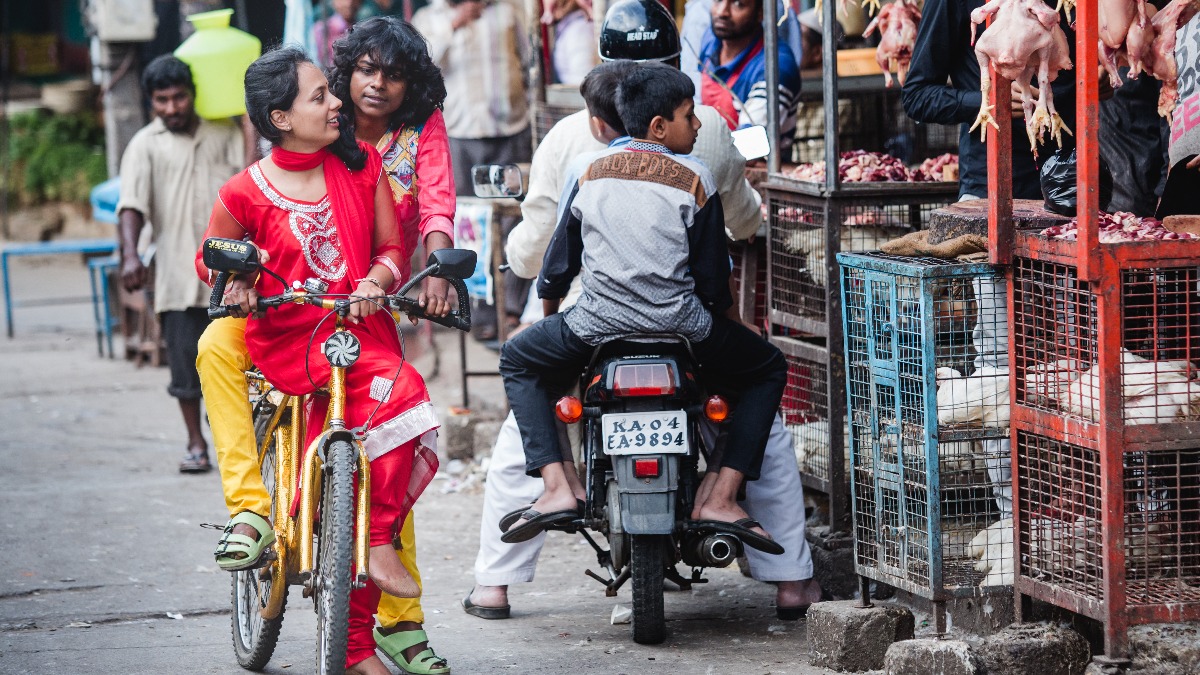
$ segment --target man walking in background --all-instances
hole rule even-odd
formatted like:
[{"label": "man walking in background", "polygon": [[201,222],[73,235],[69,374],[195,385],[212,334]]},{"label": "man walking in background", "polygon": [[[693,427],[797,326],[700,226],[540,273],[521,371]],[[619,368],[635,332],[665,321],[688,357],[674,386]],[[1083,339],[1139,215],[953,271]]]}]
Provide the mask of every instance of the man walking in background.
[{"label": "man walking in background", "polygon": [[154,303],[167,347],[170,375],[169,394],[178,399],[188,435],[186,454],[178,469],[186,473],[203,473],[212,469],[202,432],[200,409],[201,388],[195,365],[198,339],[207,325],[208,288],[195,276],[193,263],[220,187],[244,166],[244,143],[241,129],[233,123],[205,122],[194,110],[195,89],[189,66],[169,54],[154,59],[143,72],[143,88],[148,94],[155,119],[132,137],[121,162],[120,196],[118,206],[123,286],[131,291],[145,287],[148,271],[137,251],[139,238],[148,221],[155,246]]}]

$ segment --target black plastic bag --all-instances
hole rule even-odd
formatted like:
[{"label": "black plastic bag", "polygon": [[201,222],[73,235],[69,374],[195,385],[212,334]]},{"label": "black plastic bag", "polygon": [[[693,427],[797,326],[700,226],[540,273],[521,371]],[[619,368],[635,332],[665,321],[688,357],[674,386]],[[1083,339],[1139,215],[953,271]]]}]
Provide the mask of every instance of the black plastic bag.
[{"label": "black plastic bag", "polygon": [[[1065,216],[1074,216],[1077,211],[1077,197],[1076,193],[1077,181],[1076,165],[1077,161],[1075,148],[1068,150],[1062,149],[1055,151],[1042,165],[1040,173],[1040,182],[1046,210]],[[1099,173],[1099,203],[1101,210],[1105,209],[1111,199],[1113,187],[1113,177],[1106,163],[1101,158]]]}]

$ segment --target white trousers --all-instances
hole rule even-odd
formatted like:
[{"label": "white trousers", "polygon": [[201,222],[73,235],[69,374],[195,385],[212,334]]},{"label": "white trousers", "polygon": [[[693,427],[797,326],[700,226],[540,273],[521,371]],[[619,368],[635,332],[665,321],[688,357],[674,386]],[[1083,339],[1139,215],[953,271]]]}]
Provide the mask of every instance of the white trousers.
[{"label": "white trousers", "polygon": [[[746,547],[746,553],[754,579],[764,582],[806,580],[813,576],[811,556],[805,536],[805,513],[803,492],[790,433],[777,414],[768,442],[759,480],[747,482],[745,501],[741,505],[786,551],[780,555],[771,555]],[[508,544],[501,542],[498,522],[503,515],[535,501],[543,492],[543,480],[526,475],[523,446],[515,418],[510,412],[500,430],[491,457],[486,477],[479,550],[475,565],[475,580],[481,586],[504,586],[533,580],[537,561],[545,539],[544,533],[522,543]]]}]

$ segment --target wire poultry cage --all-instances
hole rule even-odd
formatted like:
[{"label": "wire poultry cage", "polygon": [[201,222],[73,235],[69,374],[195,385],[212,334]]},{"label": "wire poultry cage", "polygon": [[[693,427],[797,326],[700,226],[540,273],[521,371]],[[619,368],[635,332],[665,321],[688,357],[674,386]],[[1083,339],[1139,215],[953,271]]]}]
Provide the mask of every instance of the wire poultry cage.
[{"label": "wire poultry cage", "polygon": [[830,287],[830,280],[837,281],[838,274],[835,256],[839,251],[864,251],[877,249],[882,243],[925,227],[933,210],[957,200],[957,186],[952,183],[891,183],[845,184],[837,192],[827,193],[820,184],[772,176],[765,186],[769,225],[768,261],[770,280],[768,299],[771,324],[825,337],[831,328],[827,317],[838,317],[840,298],[836,286]]},{"label": "wire poultry cage", "polygon": [[841,265],[851,466],[857,573],[936,601],[938,628],[945,630],[943,600],[998,591],[1012,584],[1012,533],[1008,433],[1007,307],[1003,275],[990,265],[932,258],[843,253],[836,256]]},{"label": "wire poultry cage", "polygon": [[763,238],[757,238],[751,242],[741,241],[733,242],[729,245],[730,255],[733,264],[732,275],[734,300],[740,311],[743,320],[752,325],[762,327],[766,325],[766,284],[767,280],[766,245]]},{"label": "wire poultry cage", "polygon": [[1032,233],[1017,234],[1011,284],[1013,321],[1010,343],[1013,367],[1014,488],[1018,554],[1016,592],[1104,622],[1107,654],[1119,659],[1128,654],[1127,628],[1132,624],[1200,619],[1200,442],[1200,385],[1195,364],[1200,363],[1200,241],[1101,243],[1104,265],[1096,283],[1081,280],[1076,242],[1049,240]]},{"label": "wire poultry cage", "polygon": [[842,383],[841,378],[831,378],[830,373],[843,368],[840,353],[834,357],[820,340],[773,336],[769,340],[782,351],[788,364],[788,376],[781,406],[781,414],[791,434],[803,482],[806,487],[822,492],[830,497],[830,520],[834,523],[844,523],[848,514],[848,492],[846,488],[844,391],[833,389]]}]

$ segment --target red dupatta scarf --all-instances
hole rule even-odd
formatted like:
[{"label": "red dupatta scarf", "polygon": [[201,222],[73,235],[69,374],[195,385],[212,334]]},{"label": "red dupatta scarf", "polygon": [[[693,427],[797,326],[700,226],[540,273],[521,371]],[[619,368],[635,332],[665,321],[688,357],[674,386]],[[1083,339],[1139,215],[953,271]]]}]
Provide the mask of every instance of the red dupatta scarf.
[{"label": "red dupatta scarf", "polygon": [[[283,170],[308,170],[322,163],[327,192],[343,255],[347,264],[347,279],[354,290],[354,280],[368,275],[372,256],[375,215],[375,189],[379,171],[367,171],[372,164],[359,171],[352,172],[341,159],[326,149],[313,153],[297,153],[277,147],[272,150],[272,160]],[[377,312],[362,320],[362,324],[372,335],[400,353],[402,349],[393,319],[386,310]],[[371,174],[375,174],[376,180],[371,180]]]}]

